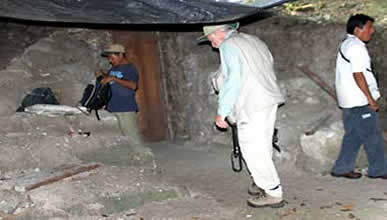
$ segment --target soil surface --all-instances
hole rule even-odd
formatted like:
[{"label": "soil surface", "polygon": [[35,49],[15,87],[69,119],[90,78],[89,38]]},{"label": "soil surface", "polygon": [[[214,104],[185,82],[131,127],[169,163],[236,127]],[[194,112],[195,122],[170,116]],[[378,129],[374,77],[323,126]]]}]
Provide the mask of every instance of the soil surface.
[{"label": "soil surface", "polygon": [[[365,178],[358,180],[337,179],[330,176],[321,176],[311,175],[290,167],[280,167],[280,174],[285,194],[285,198],[288,204],[284,208],[278,209],[265,208],[261,209],[246,207],[247,187],[250,183],[249,176],[246,171],[239,173],[234,173],[231,169],[229,158],[229,150],[223,146],[205,146],[209,150],[197,151],[192,151],[175,144],[167,144],[167,148],[163,145],[153,147],[156,157],[160,162],[161,169],[165,169],[162,179],[174,184],[182,186],[190,191],[205,195],[215,200],[218,206],[232,212],[224,219],[333,219],[387,219],[386,213],[387,209],[387,188],[384,180],[376,180]],[[207,219],[222,219],[225,213],[219,213],[219,216],[215,215]]]},{"label": "soil surface", "polygon": [[82,160],[87,161],[94,161],[104,165],[88,174],[79,175],[48,185],[43,186],[18,196],[9,191],[2,191],[2,204],[10,204],[14,201],[19,201],[17,205],[13,207],[12,214],[3,215],[1,219],[48,219],[57,220],[72,219],[76,220],[91,219],[127,219],[131,220],[152,219],[196,220],[201,219],[225,220],[244,219],[277,220],[309,220],[314,219],[337,220],[351,219],[366,220],[386,220],[387,204],[387,189],[385,180],[377,180],[364,177],[358,180],[351,180],[326,176],[310,175],[292,167],[278,167],[284,190],[284,196],[287,203],[285,207],[279,209],[265,208],[251,208],[246,205],[247,193],[247,187],[251,182],[245,168],[240,174],[233,172],[230,165],[230,151],[229,146],[197,146],[193,143],[183,142],[161,142],[152,144],[151,147],[155,155],[155,161],[141,165],[129,162],[125,156],[129,152],[126,146],[103,149],[93,154],[84,154]]}]

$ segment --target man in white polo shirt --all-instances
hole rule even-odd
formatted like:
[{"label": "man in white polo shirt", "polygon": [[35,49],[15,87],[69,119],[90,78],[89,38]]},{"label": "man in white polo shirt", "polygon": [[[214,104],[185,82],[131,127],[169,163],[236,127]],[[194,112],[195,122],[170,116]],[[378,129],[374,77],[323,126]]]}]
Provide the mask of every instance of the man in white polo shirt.
[{"label": "man in white polo shirt", "polygon": [[363,176],[359,173],[354,171],[356,159],[361,145],[363,145],[369,161],[368,177],[375,178],[387,179],[387,167],[385,162],[383,146],[382,131],[379,124],[377,113],[379,106],[377,100],[380,96],[376,78],[371,67],[371,60],[367,50],[366,43],[371,40],[374,30],[373,25],[374,19],[364,14],[357,14],[350,17],[347,23],[347,36],[340,46],[336,63],[336,75],[335,84],[339,107],[343,110],[342,116],[344,125],[345,133],[342,142],[341,150],[339,155],[332,170],[331,175],[335,177],[342,177],[352,179],[357,179]]}]

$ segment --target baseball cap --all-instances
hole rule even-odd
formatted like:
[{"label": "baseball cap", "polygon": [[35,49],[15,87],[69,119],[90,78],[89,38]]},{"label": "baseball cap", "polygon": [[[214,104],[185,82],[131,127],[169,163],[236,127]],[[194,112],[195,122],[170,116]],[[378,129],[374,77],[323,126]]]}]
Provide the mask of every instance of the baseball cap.
[{"label": "baseball cap", "polygon": [[119,44],[113,44],[109,46],[110,47],[105,48],[102,54],[102,56],[108,56],[109,54],[116,53],[125,53],[125,47],[123,45]]}]

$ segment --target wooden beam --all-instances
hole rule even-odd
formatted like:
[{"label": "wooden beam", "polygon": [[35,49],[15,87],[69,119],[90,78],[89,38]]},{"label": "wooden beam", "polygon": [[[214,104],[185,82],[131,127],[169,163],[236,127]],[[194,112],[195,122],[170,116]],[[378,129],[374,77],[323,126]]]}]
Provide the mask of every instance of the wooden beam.
[{"label": "wooden beam", "polygon": [[101,166],[101,164],[95,163],[89,163],[85,164],[74,164],[61,166],[45,172],[41,172],[35,173],[25,176],[20,177],[17,179],[17,183],[14,188],[18,191],[27,191],[35,189],[44,185],[47,185],[64,179],[68,177],[73,176],[80,173],[89,171],[97,168]]},{"label": "wooden beam", "polygon": [[337,99],[336,94],[334,89],[330,86],[317,74],[311,71],[307,66],[303,65],[301,66],[297,66],[298,69],[306,75],[313,81],[323,90],[329,95],[336,101]]}]

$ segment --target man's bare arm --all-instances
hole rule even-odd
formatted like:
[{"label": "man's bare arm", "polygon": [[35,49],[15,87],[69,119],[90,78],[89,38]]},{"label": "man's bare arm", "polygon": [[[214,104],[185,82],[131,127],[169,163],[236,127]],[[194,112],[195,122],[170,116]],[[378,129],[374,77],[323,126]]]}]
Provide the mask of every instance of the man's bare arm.
[{"label": "man's bare arm", "polygon": [[355,72],[354,74],[354,78],[357,84],[361,90],[367,98],[368,102],[369,102],[369,106],[373,111],[377,111],[379,109],[379,105],[373,98],[370,92],[365,78],[362,72]]}]

